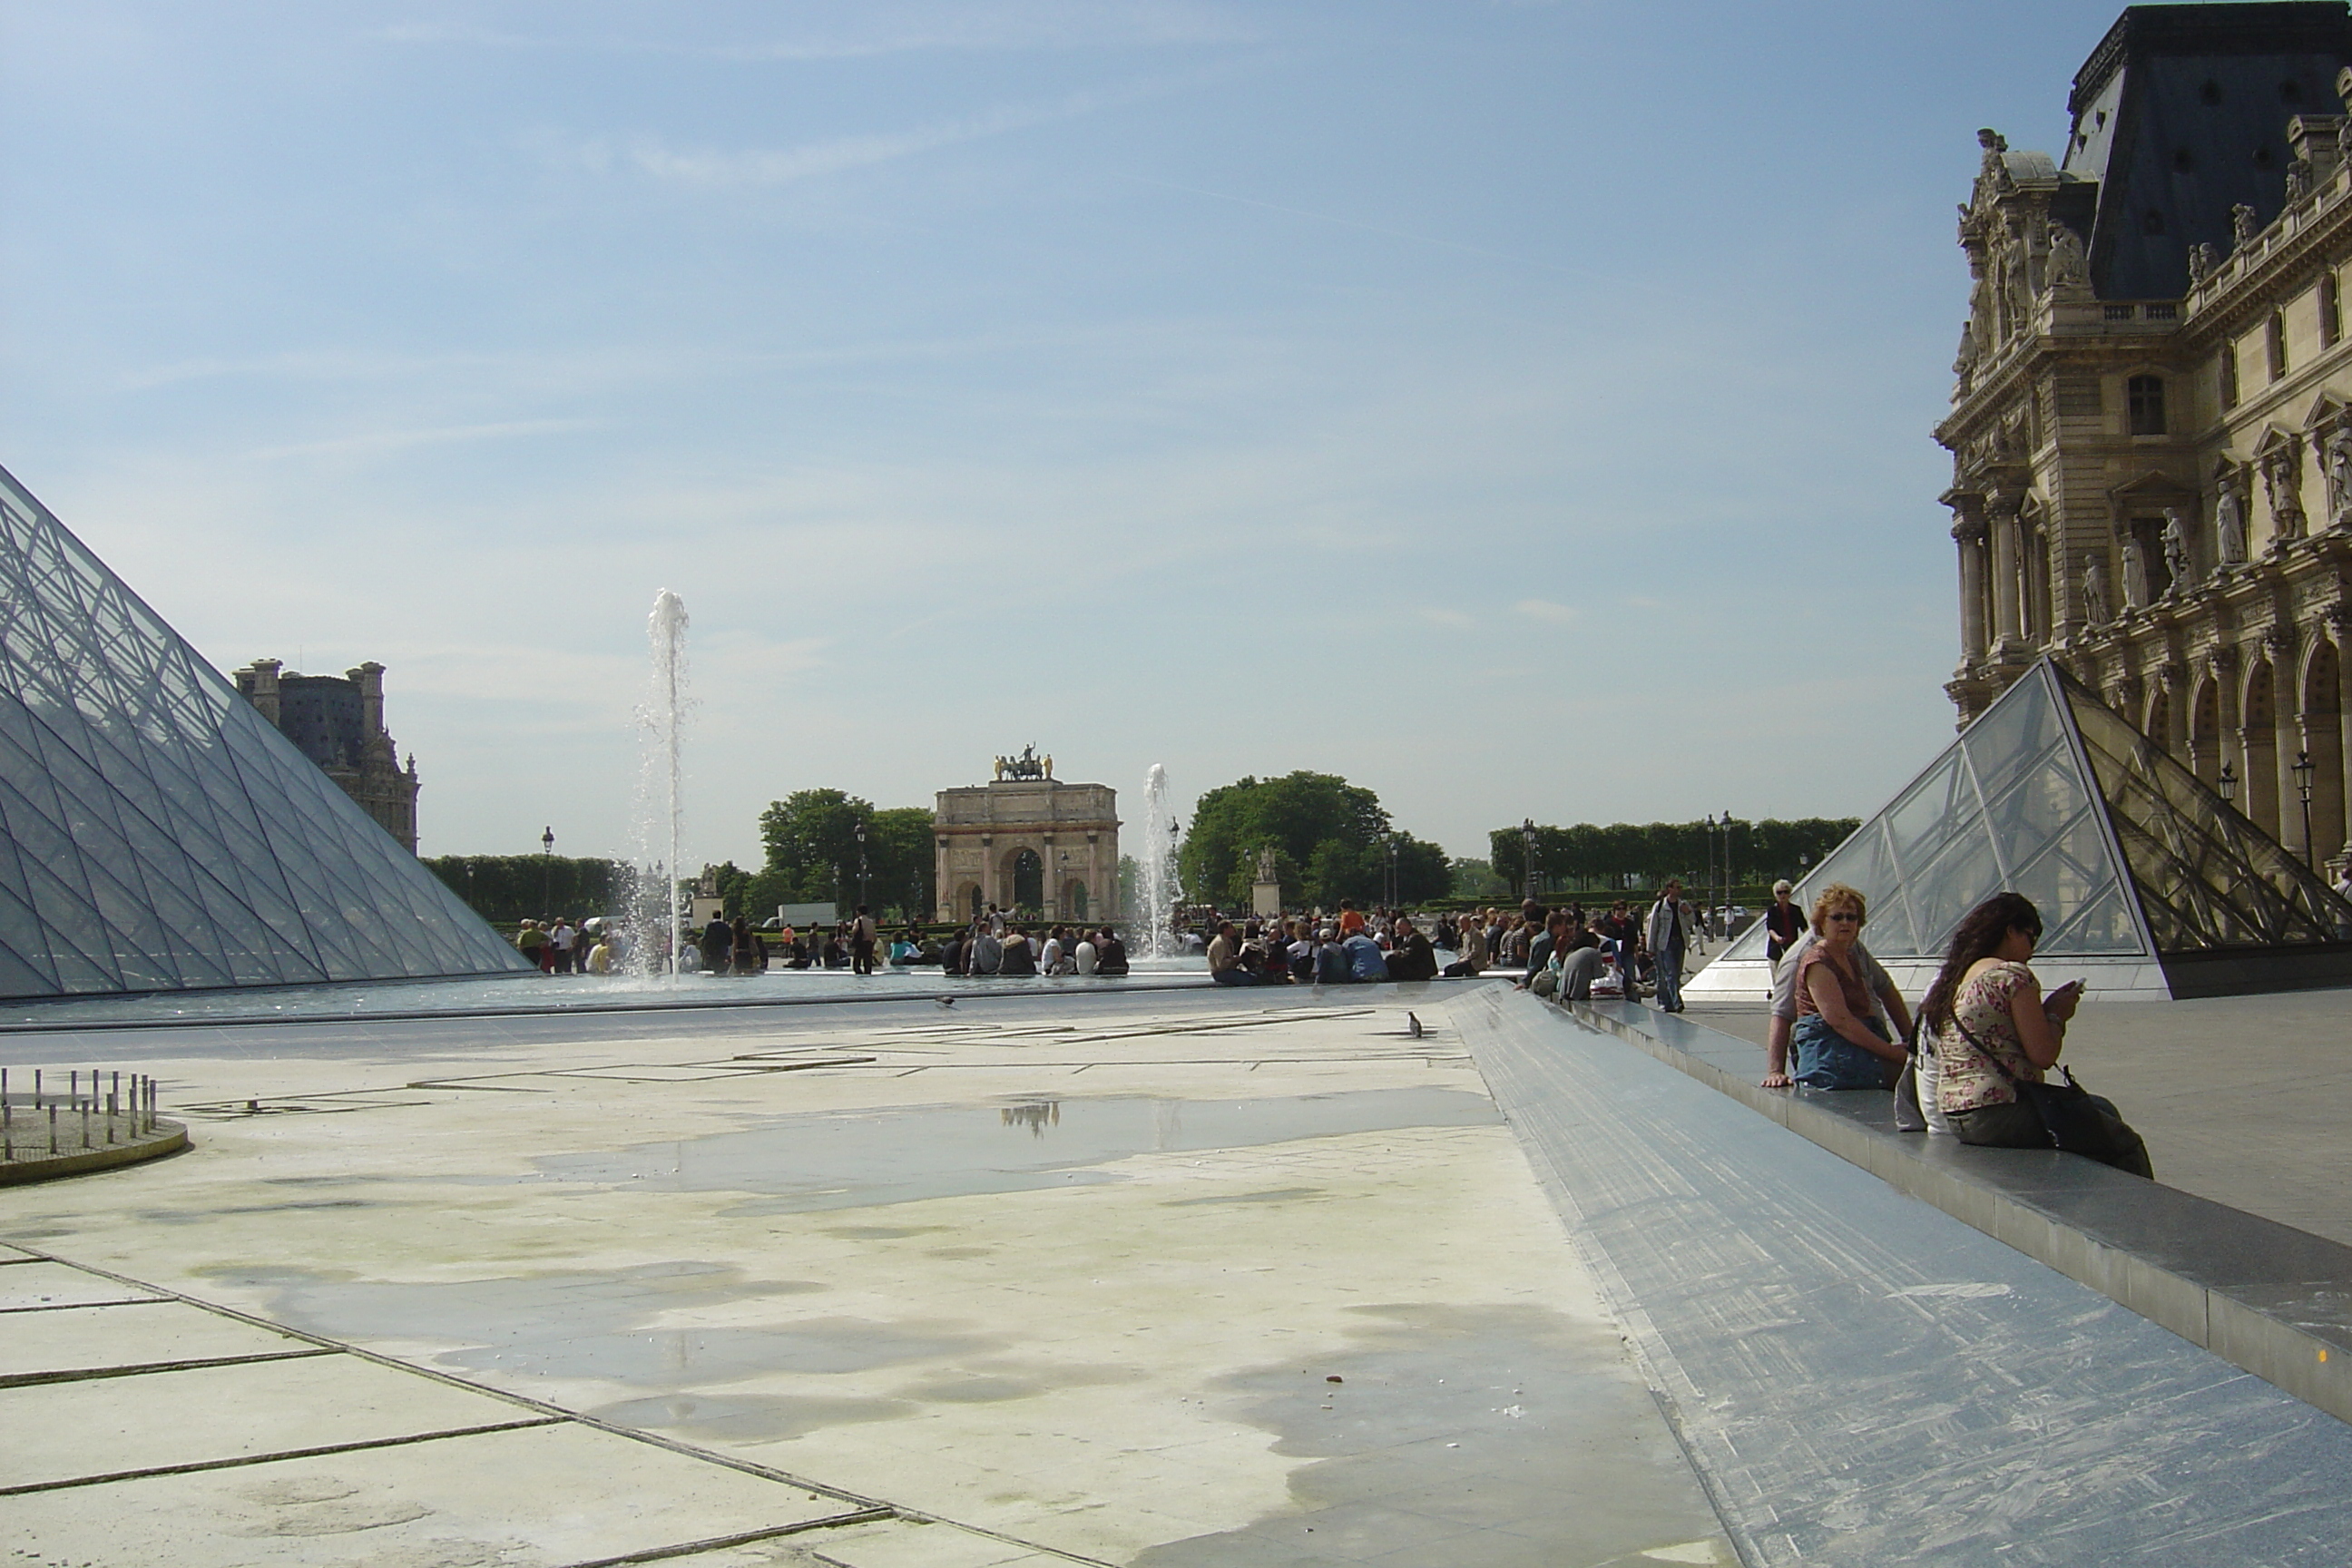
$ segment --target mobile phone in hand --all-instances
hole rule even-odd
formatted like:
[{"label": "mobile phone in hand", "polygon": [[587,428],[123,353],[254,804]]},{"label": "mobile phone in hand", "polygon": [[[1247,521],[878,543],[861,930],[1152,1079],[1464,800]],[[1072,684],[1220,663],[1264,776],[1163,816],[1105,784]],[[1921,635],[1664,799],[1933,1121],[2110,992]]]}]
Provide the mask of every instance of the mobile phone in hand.
[{"label": "mobile phone in hand", "polygon": [[2085,982],[2078,977],[2065,983],[2045,994],[2045,1005],[2070,997],[2079,997],[2085,989]]}]

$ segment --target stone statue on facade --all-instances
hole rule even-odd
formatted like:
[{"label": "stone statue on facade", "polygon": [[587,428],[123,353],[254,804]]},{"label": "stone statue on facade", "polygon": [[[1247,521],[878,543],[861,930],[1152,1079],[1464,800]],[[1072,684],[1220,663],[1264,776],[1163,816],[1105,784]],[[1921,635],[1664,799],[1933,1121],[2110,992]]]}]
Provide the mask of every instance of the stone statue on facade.
[{"label": "stone statue on facade", "polygon": [[2335,422],[2326,442],[2326,473],[2327,477],[2330,524],[2340,529],[2352,522],[2352,410],[2348,410]]},{"label": "stone statue on facade", "polygon": [[2283,444],[2262,457],[2261,471],[2274,531],[2273,548],[2278,543],[2304,536],[2304,515],[2299,498],[2299,447]]},{"label": "stone statue on facade", "polygon": [[1965,384],[1972,374],[1979,358],[1975,330],[1973,322],[1964,322],[1960,334],[1958,345],[1952,369],[1954,375]]},{"label": "stone statue on facade", "polygon": [[2083,557],[2082,592],[2084,621],[2089,626],[2105,626],[2110,618],[2111,610],[2106,563],[2103,552],[2090,552]]},{"label": "stone statue on facade", "polygon": [[2071,228],[2053,221],[2048,226],[2049,247],[2045,273],[2045,282],[2052,289],[2088,286],[2087,262],[2083,244]]},{"label": "stone statue on facade", "polygon": [[2142,542],[2137,536],[2126,539],[2124,546],[2124,590],[2126,608],[2138,608],[2146,605],[2150,600],[2148,564]]},{"label": "stone statue on facade", "polygon": [[2219,254],[2210,243],[2200,243],[2190,247],[2188,254],[2188,269],[2191,284],[2200,283],[2219,268],[2221,261]]},{"label": "stone statue on facade", "polygon": [[2285,180],[2286,197],[2289,203],[2300,201],[2309,196],[2315,188],[2315,169],[2307,158],[2298,158],[2289,162]]},{"label": "stone statue on facade", "polygon": [[2188,532],[2179,509],[2176,507],[2165,510],[2166,522],[2160,537],[2168,579],[2165,593],[2167,597],[2188,592],[2193,585],[2191,554]]},{"label": "stone statue on facade", "polygon": [[2231,215],[2233,251],[2242,251],[2249,246],[2258,232],[2255,210],[2246,204],[2237,204],[2232,206]]},{"label": "stone statue on facade", "polygon": [[2215,503],[2214,520],[2218,566],[2224,570],[2242,563],[2249,558],[2244,500],[2235,472],[2226,468],[2220,479]]}]

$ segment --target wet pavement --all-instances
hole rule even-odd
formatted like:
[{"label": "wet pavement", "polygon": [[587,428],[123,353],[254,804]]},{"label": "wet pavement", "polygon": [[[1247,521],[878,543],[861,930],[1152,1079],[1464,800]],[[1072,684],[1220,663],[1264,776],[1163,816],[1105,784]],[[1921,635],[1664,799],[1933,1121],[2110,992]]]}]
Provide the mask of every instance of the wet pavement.
[{"label": "wet pavement", "polygon": [[[7,1194],[0,1235],[35,1255],[1,1263],[0,1443],[14,1561],[40,1563],[744,1563],[956,1568],[1010,1563],[1731,1563],[1731,1543],[1604,1300],[1442,1012],[1452,988],[1249,998],[1200,991],[646,1015],[187,1026],[101,1036],[107,1055],[158,1073],[197,1147],[152,1166]],[[0,1043],[13,1062],[78,1060],[89,1040],[20,1035]],[[1406,1004],[1439,1027],[1408,1039]]]}]

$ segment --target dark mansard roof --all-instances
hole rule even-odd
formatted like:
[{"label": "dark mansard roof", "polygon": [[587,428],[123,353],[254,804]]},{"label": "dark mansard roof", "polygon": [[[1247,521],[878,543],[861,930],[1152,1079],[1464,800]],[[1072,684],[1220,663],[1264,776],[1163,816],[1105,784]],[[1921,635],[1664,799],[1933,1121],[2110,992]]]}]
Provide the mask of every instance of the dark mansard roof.
[{"label": "dark mansard roof", "polygon": [[2333,87],[2338,71],[2352,61],[2352,12],[2342,0],[2312,3],[2138,5],[2126,9],[2078,73],[2068,103],[2074,124],[2063,166],[2067,174],[2099,183],[2088,251],[2093,285],[2102,299],[2169,299],[2187,292],[2189,248],[2203,242],[2225,256],[2231,247],[2231,208],[2250,205],[2263,226],[2277,216],[2284,202],[2290,118],[2342,112]]}]

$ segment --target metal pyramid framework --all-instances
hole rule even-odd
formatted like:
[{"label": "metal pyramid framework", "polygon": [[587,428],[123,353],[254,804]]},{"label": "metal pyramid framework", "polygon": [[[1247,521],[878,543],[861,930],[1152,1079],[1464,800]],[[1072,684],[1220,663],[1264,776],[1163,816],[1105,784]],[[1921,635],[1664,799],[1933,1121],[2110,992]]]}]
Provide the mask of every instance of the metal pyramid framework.
[{"label": "metal pyramid framework", "polygon": [[526,969],[524,960],[275,729],[5,470],[0,469],[0,997],[26,997],[501,973]]},{"label": "metal pyramid framework", "polygon": [[[1871,900],[1865,942],[1890,968],[1933,966],[1962,918],[1987,896],[2008,889],[2033,900],[2045,921],[2036,963],[2056,959],[2107,991],[2177,996],[2352,983],[2352,906],[2170,755],[2156,746],[2047,658],[2020,679],[1906,789],[1808,874],[1797,901],[1833,880],[1858,888]],[[1738,937],[1687,989],[1748,991],[1766,981],[1761,922]]]}]

